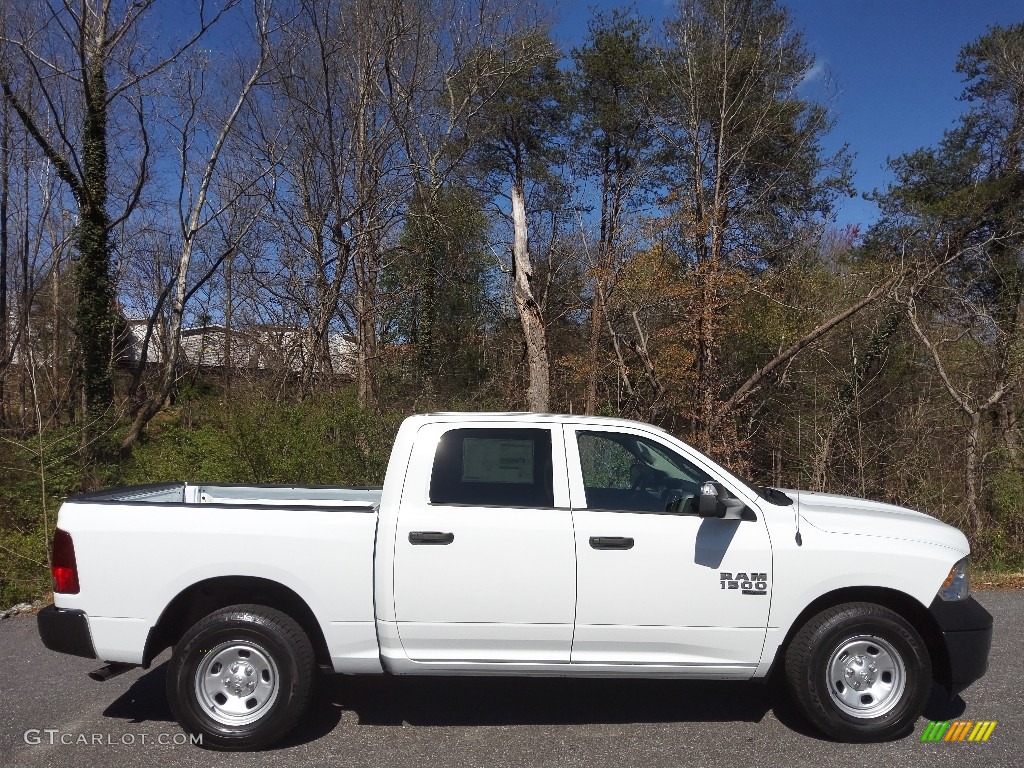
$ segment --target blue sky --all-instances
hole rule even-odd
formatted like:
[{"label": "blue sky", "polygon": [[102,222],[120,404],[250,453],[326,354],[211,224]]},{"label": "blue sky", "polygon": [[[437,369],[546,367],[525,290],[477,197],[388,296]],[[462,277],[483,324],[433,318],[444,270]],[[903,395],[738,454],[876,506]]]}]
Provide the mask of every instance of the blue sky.
[{"label": "blue sky", "polygon": [[[944,130],[953,127],[964,105],[958,99],[964,83],[954,69],[960,48],[980,36],[992,25],[1024,22],[1024,0],[784,0],[796,27],[803,31],[808,48],[816,57],[815,80],[807,85],[807,95],[826,101],[838,121],[826,144],[833,149],[848,142],[854,157],[855,185],[860,193],[887,186],[892,177],[886,168],[887,158],[939,142]],[[592,6],[605,9],[629,4],[604,0],[560,0],[555,34],[567,49],[582,42]],[[877,216],[875,205],[859,197],[840,201],[837,223],[869,225]],[[674,4],[669,0],[637,0],[635,6],[642,15],[662,20]]]}]

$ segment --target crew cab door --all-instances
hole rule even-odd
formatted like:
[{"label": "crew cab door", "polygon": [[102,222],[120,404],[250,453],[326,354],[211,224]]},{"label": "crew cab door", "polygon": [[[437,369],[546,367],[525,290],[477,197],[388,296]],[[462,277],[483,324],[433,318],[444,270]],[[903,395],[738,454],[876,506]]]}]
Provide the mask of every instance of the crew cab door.
[{"label": "crew cab door", "polygon": [[520,427],[498,422],[471,425],[429,424],[417,433],[400,505],[395,546],[394,585],[397,628],[404,652],[414,661],[474,661],[569,662],[575,607],[575,550],[561,425],[553,424]]},{"label": "crew cab door", "polygon": [[764,519],[738,520],[710,519],[665,510],[681,499],[683,508],[707,480],[718,480],[659,433],[628,428],[567,426],[565,432],[577,555],[577,610],[571,662],[582,663],[682,665],[697,675],[712,673],[725,677],[750,677],[760,658],[770,606],[772,554]]}]

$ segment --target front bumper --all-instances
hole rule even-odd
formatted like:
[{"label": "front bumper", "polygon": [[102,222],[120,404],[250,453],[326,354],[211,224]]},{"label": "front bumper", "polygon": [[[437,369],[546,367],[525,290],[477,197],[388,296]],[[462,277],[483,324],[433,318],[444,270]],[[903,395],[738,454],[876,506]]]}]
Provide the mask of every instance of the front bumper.
[{"label": "front bumper", "polygon": [[37,626],[40,637],[45,647],[54,651],[89,658],[97,658],[89,629],[87,616],[83,610],[62,609],[51,605],[41,610],[37,616]]},{"label": "front bumper", "polygon": [[993,617],[971,596],[968,600],[948,602],[936,597],[929,608],[938,625],[945,648],[948,661],[947,679],[941,681],[949,688],[951,694],[958,693],[983,676],[987,670],[993,631]]}]

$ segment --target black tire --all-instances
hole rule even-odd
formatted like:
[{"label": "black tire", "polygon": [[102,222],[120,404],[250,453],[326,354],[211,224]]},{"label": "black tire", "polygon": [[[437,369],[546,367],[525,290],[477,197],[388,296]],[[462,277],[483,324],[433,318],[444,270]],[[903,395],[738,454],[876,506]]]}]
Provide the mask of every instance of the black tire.
[{"label": "black tire", "polygon": [[832,739],[849,742],[887,741],[904,736],[912,730],[930,695],[932,679],[931,660],[925,645],[918,632],[897,613],[877,604],[857,602],[839,605],[816,614],[793,637],[786,652],[785,669],[788,685],[798,707],[813,725]]},{"label": "black tire", "polygon": [[167,673],[167,695],[172,713],[189,734],[201,734],[203,747],[222,750],[252,750],[274,743],[294,727],[309,703],[313,690],[314,654],[308,637],[293,619],[280,611],[257,605],[235,605],[217,611],[205,617],[187,630],[174,649]]}]

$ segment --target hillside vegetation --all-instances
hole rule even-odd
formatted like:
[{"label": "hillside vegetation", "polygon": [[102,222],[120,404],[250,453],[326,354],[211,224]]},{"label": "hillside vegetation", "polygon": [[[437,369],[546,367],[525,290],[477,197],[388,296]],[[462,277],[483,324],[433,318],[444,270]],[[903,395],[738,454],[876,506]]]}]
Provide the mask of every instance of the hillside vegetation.
[{"label": "hillside vegetation", "polygon": [[164,480],[380,484],[396,425],[409,413],[431,410],[533,410],[625,416],[657,424],[760,483],[865,496],[924,510],[966,530],[980,563],[995,570],[1024,568],[1024,459],[1020,424],[1024,373],[1024,23],[994,28],[947,59],[963,78],[963,114],[936,145],[892,158],[892,185],[871,192],[882,214],[870,227],[834,225],[835,204],[852,189],[850,148],[826,152],[835,117],[805,87],[815,62],[793,16],[776,0],[678,0],[664,25],[654,25],[633,8],[595,13],[578,48],[559,49],[541,4],[491,0],[297,0],[277,5],[224,0],[183,10],[173,3],[84,0],[80,4],[18,3],[0,6],[0,539],[0,606],[47,592],[47,543],[64,496],[105,486]]}]

